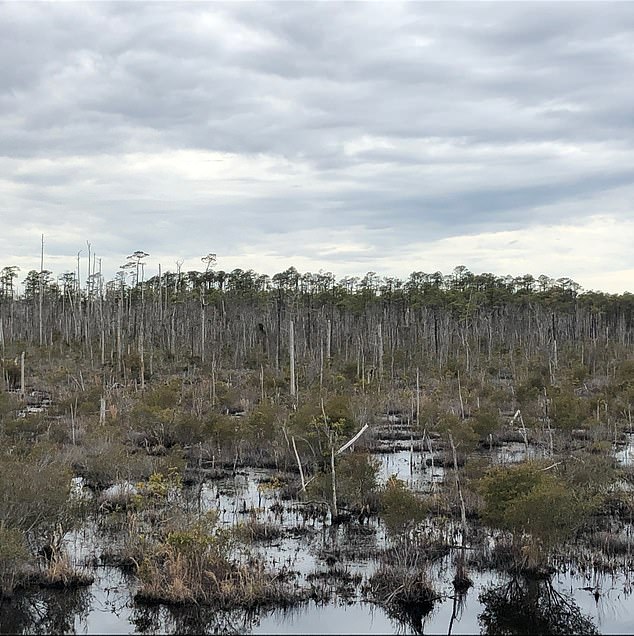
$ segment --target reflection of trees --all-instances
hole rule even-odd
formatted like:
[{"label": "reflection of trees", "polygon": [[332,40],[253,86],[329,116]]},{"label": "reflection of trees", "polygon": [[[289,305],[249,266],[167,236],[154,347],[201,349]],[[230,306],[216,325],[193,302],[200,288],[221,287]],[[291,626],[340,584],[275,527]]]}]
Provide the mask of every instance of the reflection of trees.
[{"label": "reflection of trees", "polygon": [[502,586],[491,586],[481,593],[479,599],[485,608],[478,618],[481,625],[483,634],[499,634],[503,635],[526,634],[598,634],[597,628],[590,618],[585,617],[572,597],[562,594],[555,590],[549,580],[540,580],[515,577]]},{"label": "reflection of trees", "polygon": [[135,631],[142,634],[207,634],[211,633],[234,634],[242,634],[250,632],[259,622],[260,614],[256,611],[245,610],[225,611],[219,611],[207,606],[191,605],[181,607],[159,606],[144,606],[138,605],[134,610],[130,618],[131,624],[135,626]]},{"label": "reflection of trees", "polygon": [[0,633],[57,634],[76,634],[75,624],[77,619],[85,618],[89,612],[92,595],[87,588],[61,590],[43,590],[35,594],[23,595],[9,601],[2,602],[0,609]]},{"label": "reflection of trees", "polygon": [[402,624],[405,630],[405,633],[424,634],[424,620],[431,612],[433,608],[433,603],[422,602],[417,604],[400,605],[385,607],[386,614],[392,619]]}]

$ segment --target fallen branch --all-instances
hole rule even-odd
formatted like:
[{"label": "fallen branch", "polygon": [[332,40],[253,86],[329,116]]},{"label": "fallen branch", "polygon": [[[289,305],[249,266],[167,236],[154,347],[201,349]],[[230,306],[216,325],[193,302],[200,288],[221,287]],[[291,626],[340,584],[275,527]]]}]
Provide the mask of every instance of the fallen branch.
[{"label": "fallen branch", "polygon": [[366,423],[358,433],[349,441],[336,452],[337,455],[341,453],[357,441],[360,437],[370,426]]},{"label": "fallen branch", "polygon": [[302,486],[302,491],[306,491],[306,484],[305,480],[302,466],[299,455],[297,450],[294,435],[291,438],[293,448],[298,465],[299,469]]}]

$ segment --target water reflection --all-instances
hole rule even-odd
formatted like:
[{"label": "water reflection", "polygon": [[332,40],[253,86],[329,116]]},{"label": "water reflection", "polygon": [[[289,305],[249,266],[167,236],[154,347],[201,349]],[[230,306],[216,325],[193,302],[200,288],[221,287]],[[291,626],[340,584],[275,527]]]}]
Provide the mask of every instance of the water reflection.
[{"label": "water reflection", "polygon": [[0,633],[25,634],[75,634],[76,618],[81,622],[88,615],[93,597],[89,590],[85,588],[61,591],[55,590],[41,590],[36,593],[18,596],[10,600],[5,600],[0,603]]},{"label": "water reflection", "polygon": [[555,590],[550,580],[539,580],[521,577],[515,577],[502,585],[489,586],[481,593],[479,599],[485,608],[478,618],[484,634],[571,634],[599,634],[598,629],[590,618],[584,616],[580,608],[572,597]]},{"label": "water reflection", "polygon": [[146,634],[240,634],[250,633],[259,623],[260,619],[259,612],[254,610],[238,610],[231,612],[217,611],[212,608],[195,605],[183,607],[168,607],[164,606],[146,607],[138,607],[134,609],[130,617],[130,622],[135,628],[135,633]]}]

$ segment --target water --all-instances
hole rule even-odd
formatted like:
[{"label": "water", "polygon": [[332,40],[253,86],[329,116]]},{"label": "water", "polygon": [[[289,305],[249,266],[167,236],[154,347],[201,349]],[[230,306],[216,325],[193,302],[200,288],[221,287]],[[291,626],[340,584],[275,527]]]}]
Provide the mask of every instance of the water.
[{"label": "water", "polygon": [[428,492],[432,489],[434,484],[444,481],[444,468],[435,465],[433,469],[426,465],[426,461],[432,457],[431,453],[417,451],[402,450],[392,453],[381,454],[376,456],[380,463],[377,479],[381,486],[392,476],[405,482],[411,490],[417,491]]},{"label": "water", "polygon": [[634,458],[634,433],[626,433],[625,438],[625,445],[615,452],[615,456],[617,460],[620,464],[624,466],[629,466],[633,464]]},{"label": "water", "polygon": [[[345,600],[331,592],[329,603],[309,602],[290,610],[271,610],[218,612],[202,607],[189,608],[143,607],[134,604],[135,579],[114,567],[99,565],[91,569],[96,579],[88,588],[76,591],[40,590],[0,610],[0,632],[103,634],[206,633],[277,633],[281,634],[336,633],[409,633],[422,630],[426,633],[448,633],[449,625],[453,634],[474,634],[483,630],[482,615],[493,610],[482,601],[482,594],[493,586],[504,589],[509,577],[489,569],[483,572],[469,571],[473,586],[458,605],[452,585],[454,569],[451,555],[430,566],[430,576],[439,597],[428,616],[394,616],[379,606],[364,602],[358,585]],[[190,503],[204,510],[217,509],[221,525],[228,527],[253,519],[282,527],[283,535],[271,541],[255,543],[250,549],[263,557],[271,567],[285,566],[297,572],[305,586],[311,573],[328,571],[325,555],[336,555],[338,566],[367,580],[377,568],[376,553],[387,545],[386,531],[377,518],[362,526],[356,523],[331,527],[328,518],[306,518],[303,507],[280,499],[276,489],[260,485],[262,480],[274,476],[270,470],[249,470],[242,474],[203,484],[199,497],[193,496]],[[622,634],[634,632],[634,601],[631,594],[632,582],[623,574],[608,577],[568,570],[552,577],[554,596],[544,584],[522,591],[517,611],[541,611],[537,602],[541,598],[563,598],[575,612],[587,617],[601,633]],[[425,467],[429,453],[401,451],[380,456],[379,480],[382,484],[393,474],[416,490],[426,491],[443,478],[443,468]],[[101,533],[95,523],[67,535],[67,545],[76,563],[92,563],[111,539]],[[81,482],[73,485],[77,496],[82,494]],[[513,461],[507,455],[499,461]]]},{"label": "water", "polygon": [[[65,633],[90,634],[199,633],[305,634],[318,633],[327,634],[412,633],[412,625],[389,616],[381,607],[363,602],[318,604],[311,602],[295,609],[224,613],[201,609],[135,608],[130,594],[129,581],[113,567],[99,567],[95,581],[82,602],[61,604],[56,613],[67,613]],[[618,634],[631,634],[634,629],[634,605],[627,581],[621,576],[591,580],[576,575],[560,574],[553,578],[553,588],[574,600],[582,614],[586,615],[601,633]],[[467,594],[460,612],[452,624],[452,634],[474,634],[482,631],[479,617],[485,609],[479,595],[489,587],[507,579],[489,571],[481,574],[470,573],[475,583]],[[447,633],[454,607],[449,570],[435,584],[445,599],[436,603],[430,615],[423,617],[422,627],[425,633]],[[56,605],[52,598],[68,600],[68,593],[48,592],[49,602],[42,601],[39,606],[40,615],[55,614],[46,608]],[[45,629],[39,633],[61,632],[62,623],[58,620],[45,624],[57,630]],[[601,592],[597,601],[592,591],[583,588],[596,587]],[[25,631],[34,633],[32,622]],[[4,623],[2,631],[11,631]]]}]

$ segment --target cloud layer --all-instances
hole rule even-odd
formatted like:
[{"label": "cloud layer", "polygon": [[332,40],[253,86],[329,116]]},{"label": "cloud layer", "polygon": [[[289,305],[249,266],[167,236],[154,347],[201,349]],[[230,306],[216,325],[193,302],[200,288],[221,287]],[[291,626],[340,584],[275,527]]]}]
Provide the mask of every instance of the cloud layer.
[{"label": "cloud layer", "polygon": [[403,276],[414,270],[448,271],[460,263],[477,272],[569,276],[588,288],[618,291],[634,288],[634,258],[631,254],[634,190],[634,5],[602,3],[438,3],[24,3],[0,4],[0,266],[16,264],[26,270],[39,267],[39,234],[45,233],[47,266],[57,273],[74,268],[77,253],[90,241],[108,276],[136,248],[150,253],[148,268],[174,269],[177,258],[200,270],[200,257],[213,250],[222,269],[251,268],[271,274],[293,265],[302,271],[328,269],[340,276],[368,271]]}]

